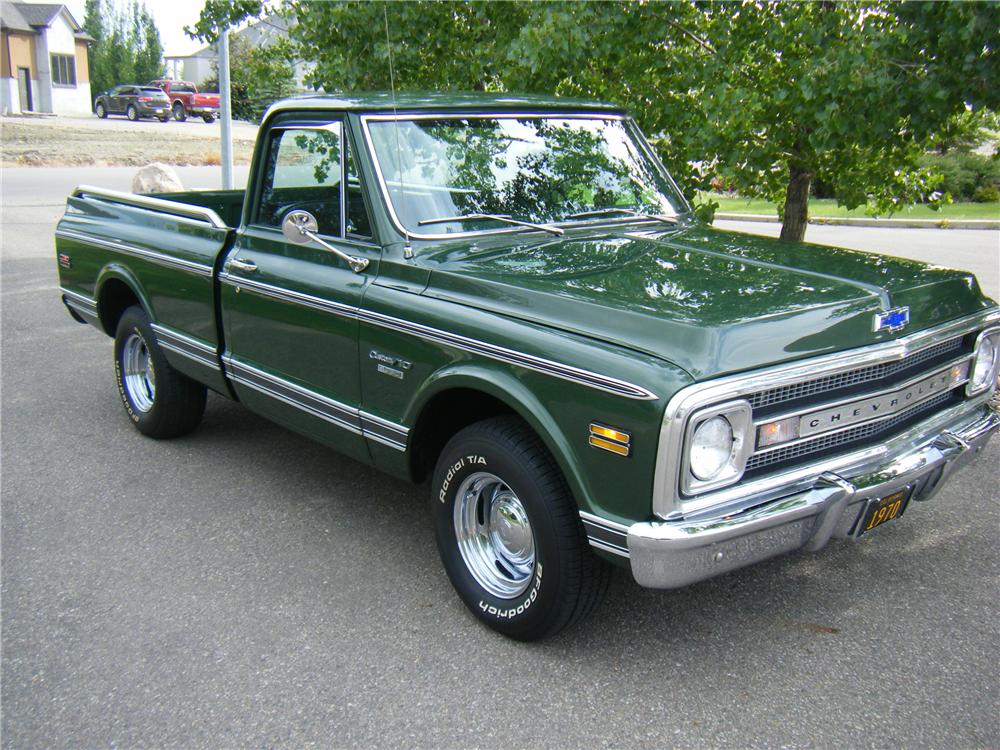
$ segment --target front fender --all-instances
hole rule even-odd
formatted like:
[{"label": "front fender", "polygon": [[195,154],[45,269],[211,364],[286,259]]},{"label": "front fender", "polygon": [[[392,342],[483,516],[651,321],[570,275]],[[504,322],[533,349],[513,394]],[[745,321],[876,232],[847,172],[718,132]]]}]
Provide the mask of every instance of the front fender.
[{"label": "front fender", "polygon": [[510,372],[476,363],[463,363],[442,368],[425,381],[417,392],[404,418],[405,423],[414,425],[432,399],[439,394],[449,390],[466,389],[482,392],[502,402],[524,420],[539,436],[558,464],[574,496],[582,502],[591,496],[585,476],[581,472],[579,463],[573,459],[573,451],[566,434],[561,428],[558,421],[544,403]]}]

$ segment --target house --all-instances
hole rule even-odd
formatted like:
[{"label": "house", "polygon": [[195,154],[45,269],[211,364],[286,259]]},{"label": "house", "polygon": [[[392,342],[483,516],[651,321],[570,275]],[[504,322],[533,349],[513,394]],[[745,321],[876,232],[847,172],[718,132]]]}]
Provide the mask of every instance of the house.
[{"label": "house", "polygon": [[0,5],[0,110],[5,115],[28,112],[67,114],[91,112],[92,106],[88,61],[88,45],[93,39],[87,35],[64,5],[4,1]]},{"label": "house", "polygon": [[[164,57],[168,77],[193,82],[200,86],[208,79],[216,80],[218,54],[216,45],[212,44],[188,55],[168,55]],[[267,47],[277,39],[287,37],[289,25],[295,21],[281,15],[270,15],[251,23],[243,29],[233,31],[232,35],[239,38],[254,47]],[[298,60],[293,63],[295,87],[303,91],[313,89],[305,84],[306,78],[315,65]]]}]

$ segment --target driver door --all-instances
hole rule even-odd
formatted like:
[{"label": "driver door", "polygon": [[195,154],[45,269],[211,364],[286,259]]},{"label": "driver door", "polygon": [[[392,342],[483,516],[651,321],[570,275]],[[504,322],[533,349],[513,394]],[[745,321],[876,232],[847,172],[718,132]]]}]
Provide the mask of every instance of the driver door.
[{"label": "driver door", "polygon": [[[329,444],[350,455],[367,460],[369,455],[361,434],[357,310],[366,287],[377,274],[379,248],[368,238],[351,235],[346,202],[352,197],[344,190],[349,181],[343,121],[279,125],[267,133],[268,143],[256,173],[259,187],[246,198],[255,202],[220,274],[220,295],[226,341],[225,365],[240,400],[264,416]],[[306,210],[316,218],[318,233],[327,242],[352,255],[366,257],[370,262],[366,269],[356,274],[344,261],[314,242],[295,244],[284,239],[281,221],[293,210]]]}]

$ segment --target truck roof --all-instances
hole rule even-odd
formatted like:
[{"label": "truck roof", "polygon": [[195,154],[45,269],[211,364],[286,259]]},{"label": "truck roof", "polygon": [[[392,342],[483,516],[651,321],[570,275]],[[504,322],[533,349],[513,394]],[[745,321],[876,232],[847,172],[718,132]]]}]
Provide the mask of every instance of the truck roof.
[{"label": "truck roof", "polygon": [[[395,109],[401,112],[462,109],[467,110],[584,110],[594,110],[624,113],[624,108],[607,103],[542,95],[470,92],[398,92],[395,97]],[[392,111],[394,107],[392,95],[388,92],[372,92],[359,94],[303,95],[278,101],[270,109],[271,114],[282,111],[307,109],[369,112],[374,111]]]}]

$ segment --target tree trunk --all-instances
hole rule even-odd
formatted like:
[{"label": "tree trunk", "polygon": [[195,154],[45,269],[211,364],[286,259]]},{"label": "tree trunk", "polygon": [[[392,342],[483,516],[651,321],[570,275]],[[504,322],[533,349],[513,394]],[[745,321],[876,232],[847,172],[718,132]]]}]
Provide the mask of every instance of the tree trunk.
[{"label": "tree trunk", "polygon": [[789,165],[789,180],[784,207],[783,220],[780,239],[789,242],[799,242],[803,241],[808,223],[808,200],[812,174],[794,163]]}]

